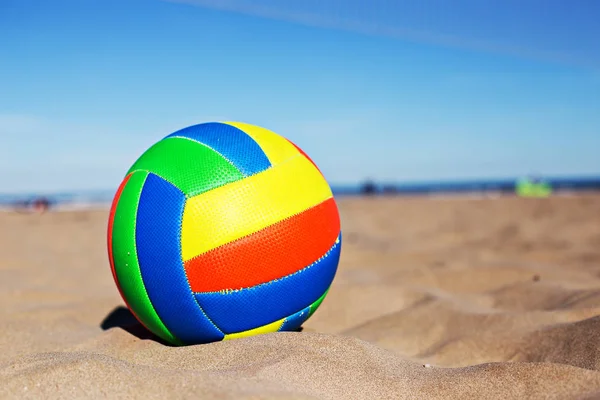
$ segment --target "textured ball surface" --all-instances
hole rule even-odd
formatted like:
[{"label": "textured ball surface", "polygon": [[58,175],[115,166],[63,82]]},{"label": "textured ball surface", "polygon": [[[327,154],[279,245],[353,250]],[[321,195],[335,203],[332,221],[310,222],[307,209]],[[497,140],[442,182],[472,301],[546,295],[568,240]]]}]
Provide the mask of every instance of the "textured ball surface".
[{"label": "textured ball surface", "polygon": [[129,309],[146,328],[164,340],[177,345],[204,343],[270,332],[298,329],[316,310],[326,295],[336,273],[341,249],[340,217],[330,187],[319,170],[307,155],[289,140],[264,128],[238,122],[198,124],[175,132],[150,147],[131,167],[116,193],[110,213],[108,231],[108,252],[114,280]]}]

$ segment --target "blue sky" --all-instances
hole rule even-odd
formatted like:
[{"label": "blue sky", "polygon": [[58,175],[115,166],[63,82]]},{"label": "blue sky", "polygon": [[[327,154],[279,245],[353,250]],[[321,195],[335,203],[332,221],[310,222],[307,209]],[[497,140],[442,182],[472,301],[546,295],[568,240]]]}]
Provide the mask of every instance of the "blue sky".
[{"label": "blue sky", "polygon": [[0,192],[114,189],[135,159],[157,140],[187,125],[216,120],[237,120],[264,126],[292,139],[315,160],[331,183],[356,183],[367,177],[390,182],[512,177],[532,173],[556,176],[600,174],[600,23],[600,2],[589,0],[452,0],[393,1],[389,0],[262,0],[1,0],[0,9]]}]

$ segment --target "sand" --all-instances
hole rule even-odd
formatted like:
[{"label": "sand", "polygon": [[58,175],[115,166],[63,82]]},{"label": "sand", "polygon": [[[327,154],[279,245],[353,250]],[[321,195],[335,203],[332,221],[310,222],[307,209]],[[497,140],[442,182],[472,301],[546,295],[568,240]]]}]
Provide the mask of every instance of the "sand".
[{"label": "sand", "polygon": [[124,307],[112,279],[105,249],[106,210],[48,213],[41,216],[0,212],[0,399],[85,398],[146,399],[163,398],[276,399],[543,399],[600,399],[600,194],[542,199],[488,198],[339,198],[344,236],[341,264],[328,298],[300,332],[270,334],[213,344],[174,348],[156,342]]}]

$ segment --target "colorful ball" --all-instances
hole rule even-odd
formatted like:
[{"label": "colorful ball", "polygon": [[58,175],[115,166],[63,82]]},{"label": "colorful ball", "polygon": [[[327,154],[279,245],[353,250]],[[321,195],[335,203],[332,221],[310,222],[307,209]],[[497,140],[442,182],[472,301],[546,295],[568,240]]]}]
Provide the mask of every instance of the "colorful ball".
[{"label": "colorful ball", "polygon": [[188,127],[168,135],[148,149],[129,170],[115,195],[109,218],[108,237],[108,252],[114,280],[126,304],[138,320],[150,331],[167,342],[178,345],[205,343],[271,332],[296,330],[314,313],[325,297],[334,278],[340,257],[341,237],[339,212],[329,185],[317,167],[305,153],[286,138],[260,127],[238,122],[216,123],[211,122]]}]

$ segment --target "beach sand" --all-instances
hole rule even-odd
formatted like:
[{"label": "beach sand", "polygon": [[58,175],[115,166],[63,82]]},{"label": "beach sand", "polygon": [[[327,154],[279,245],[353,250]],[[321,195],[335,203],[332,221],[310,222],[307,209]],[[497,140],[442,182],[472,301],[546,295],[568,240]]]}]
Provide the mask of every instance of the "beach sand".
[{"label": "beach sand", "polygon": [[344,240],[340,268],[327,298],[301,332],[277,333],[211,344],[174,348],[158,343],[135,320],[123,305],[112,279],[105,246],[107,211],[51,212],[40,216],[0,212],[0,399],[86,398],[147,399],[163,398],[234,399],[546,399],[600,399],[600,194],[541,199],[497,198],[339,198]]}]

